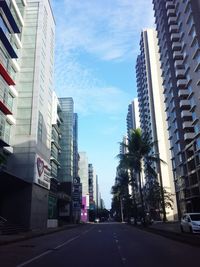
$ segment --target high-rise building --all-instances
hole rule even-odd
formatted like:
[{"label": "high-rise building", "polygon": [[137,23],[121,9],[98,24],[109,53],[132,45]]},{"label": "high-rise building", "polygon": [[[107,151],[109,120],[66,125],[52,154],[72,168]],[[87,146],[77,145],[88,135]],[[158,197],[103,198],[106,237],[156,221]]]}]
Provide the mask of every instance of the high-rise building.
[{"label": "high-rise building", "polygon": [[61,107],[55,92],[53,92],[52,99],[52,126],[51,147],[51,154],[50,161],[51,169],[51,173],[50,188],[48,200],[48,222],[47,226],[50,227],[57,227],[58,225],[58,210],[57,212],[58,204],[58,185],[59,181],[58,172],[60,165],[58,158],[61,151],[60,143],[61,137],[61,132],[60,128],[61,124]]},{"label": "high-rise building", "polygon": [[82,195],[82,186],[80,181],[80,177],[78,175],[79,165],[78,167],[79,162],[78,145],[78,114],[76,113],[74,113],[73,128],[73,192],[72,199],[73,203],[72,207],[73,217],[73,221],[77,223],[78,222],[80,222],[81,217],[81,213]]},{"label": "high-rise building", "polygon": [[[61,192],[66,196],[62,200],[62,195],[60,192],[59,211],[59,216],[63,218],[64,220],[68,221],[72,221],[72,210],[73,202],[72,204],[73,181],[73,163],[74,159],[73,148],[73,144],[74,132],[73,134],[74,126],[74,105],[73,100],[70,96],[65,98],[58,98],[61,106],[61,118],[62,122],[60,127],[61,133],[61,142],[60,140],[61,152],[58,157],[60,166],[58,173],[58,178],[60,183],[59,190]],[[68,196],[68,203],[66,203],[67,196]]]},{"label": "high-rise building", "polygon": [[[50,187],[50,165],[51,143],[51,112],[53,84],[55,24],[51,7],[48,0],[38,0],[14,1],[1,1],[4,9],[7,2],[10,3],[10,10],[14,18],[17,22],[18,26],[21,30],[21,34],[17,35],[12,39],[16,46],[12,45],[16,52],[18,47],[20,47],[20,60],[12,60],[12,66],[8,65],[11,69],[12,75],[16,77],[16,87],[18,94],[16,110],[16,123],[12,138],[13,153],[9,158],[7,164],[8,172],[16,177],[16,183],[22,184],[15,191],[9,199],[9,203],[15,203],[14,207],[15,211],[10,207],[7,206],[7,211],[10,211],[12,220],[16,221],[31,229],[46,227],[48,215],[48,195]],[[14,57],[13,51],[9,45],[9,53],[12,53],[11,57]],[[2,41],[7,43],[5,37]],[[10,217],[9,213],[6,217]]]},{"label": "high-rise building", "polygon": [[15,210],[22,204],[17,199],[23,187],[27,186],[28,184],[18,179],[7,170],[7,161],[9,160],[9,156],[13,153],[14,137],[14,132],[16,121],[16,109],[18,92],[17,91],[17,73],[19,72],[20,52],[22,45],[21,35],[24,23],[23,15],[26,3],[26,1],[8,1],[0,1],[0,170],[1,168],[0,175],[0,215],[9,221],[14,221],[21,222],[21,220],[15,219]]},{"label": "high-rise building", "polygon": [[180,215],[187,211],[200,211],[200,160],[199,156],[200,142],[200,122],[199,118],[200,116],[199,93],[200,89],[199,70],[200,63],[199,59],[200,43],[200,31],[199,24],[200,4],[200,0],[192,0],[182,1],[174,0],[168,1],[153,0],[156,22],[156,27],[158,34],[158,41],[159,47],[163,81],[169,136],[172,162],[174,175],[177,199]]},{"label": "high-rise building", "polygon": [[77,178],[78,176],[78,163],[79,159],[78,148],[78,114],[76,113],[74,113],[73,124],[73,178]]},{"label": "high-rise building", "polygon": [[59,156],[59,160],[61,165],[61,167],[59,171],[59,178],[61,182],[67,182],[72,183],[73,181],[73,137],[74,113],[74,105],[73,100],[70,96],[65,98],[59,98],[60,106],[61,104],[62,113],[61,117],[62,117],[61,131],[62,135],[61,143],[60,144],[63,149],[62,150]]},{"label": "high-rise building", "polygon": [[88,219],[89,201],[89,187],[88,164],[88,160],[86,152],[79,152],[80,159],[79,160],[79,175],[82,186],[82,203],[81,216],[81,220],[85,222],[87,222],[89,218]]},{"label": "high-rise building", "polygon": [[[158,155],[166,164],[159,162],[152,162],[152,166],[157,174],[157,179],[161,186],[165,188],[170,193],[174,195],[175,190],[170,156],[169,144],[165,110],[163,92],[162,81],[157,43],[156,30],[151,29],[142,30],[140,44],[140,53],[137,59],[136,69],[137,85],[139,108],[140,120],[142,132],[143,134],[147,134],[151,143],[153,144],[151,154],[154,155]],[[174,219],[174,215],[177,215],[176,202],[174,198],[174,205],[173,209],[166,209],[167,219]],[[146,187],[148,187],[150,180],[155,178],[146,170],[144,170]],[[145,159],[144,161],[144,167],[145,165]]]},{"label": "high-rise building", "polygon": [[127,135],[129,139],[130,137],[130,133],[132,130],[140,127],[139,118],[139,112],[138,99],[136,98],[131,102],[132,103],[128,105],[128,111],[126,120],[127,124]]},{"label": "high-rise building", "polygon": [[96,196],[95,192],[96,188],[96,176],[95,171],[93,166],[94,165],[90,163],[88,166],[89,183],[89,207],[90,211],[94,211],[95,214],[96,206],[96,201],[95,196]]},{"label": "high-rise building", "polygon": [[98,177],[94,169],[93,172],[93,197],[95,208],[95,213],[97,216],[98,201],[97,197],[98,193]]},{"label": "high-rise building", "polygon": [[13,149],[12,148],[13,143],[14,127],[16,123],[16,108],[17,98],[18,94],[16,88],[17,80],[16,76],[19,70],[20,50],[22,45],[21,40],[21,34],[24,22],[23,17],[23,11],[25,7],[25,1],[18,1],[17,4],[15,0],[10,3],[6,1],[0,1],[0,64],[0,123],[0,149],[3,154],[5,150],[12,153]]}]

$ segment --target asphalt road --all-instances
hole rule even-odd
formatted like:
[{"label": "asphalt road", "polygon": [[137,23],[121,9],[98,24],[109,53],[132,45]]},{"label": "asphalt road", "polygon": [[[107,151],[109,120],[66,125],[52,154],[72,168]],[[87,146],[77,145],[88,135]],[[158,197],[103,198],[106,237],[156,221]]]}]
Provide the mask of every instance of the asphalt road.
[{"label": "asphalt road", "polygon": [[199,253],[200,255],[200,248],[177,242],[155,234],[143,231],[127,225],[118,223],[102,223],[98,224],[92,224],[81,227],[60,232],[0,247],[0,267],[20,267],[24,266],[31,267],[118,267],[177,267],[200,266]]}]

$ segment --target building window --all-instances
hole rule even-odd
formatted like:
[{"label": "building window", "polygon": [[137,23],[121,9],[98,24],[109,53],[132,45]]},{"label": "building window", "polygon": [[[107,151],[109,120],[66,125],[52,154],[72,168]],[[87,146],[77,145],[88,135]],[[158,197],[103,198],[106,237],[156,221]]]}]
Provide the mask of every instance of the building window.
[{"label": "building window", "polygon": [[43,114],[42,116],[41,112],[39,112],[38,125],[38,140],[42,142],[43,127]]},{"label": "building window", "polygon": [[196,142],[197,148],[198,151],[200,148],[200,138],[197,138]]}]

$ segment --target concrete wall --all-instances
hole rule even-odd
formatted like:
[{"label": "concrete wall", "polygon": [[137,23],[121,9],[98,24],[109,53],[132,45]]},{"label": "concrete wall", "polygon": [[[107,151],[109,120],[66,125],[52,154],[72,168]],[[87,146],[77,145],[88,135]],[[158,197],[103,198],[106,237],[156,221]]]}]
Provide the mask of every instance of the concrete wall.
[{"label": "concrete wall", "polygon": [[30,227],[32,230],[37,229],[42,229],[47,227],[48,213],[48,197],[49,191],[37,185],[33,184],[32,189],[32,195],[31,212],[30,223]]}]

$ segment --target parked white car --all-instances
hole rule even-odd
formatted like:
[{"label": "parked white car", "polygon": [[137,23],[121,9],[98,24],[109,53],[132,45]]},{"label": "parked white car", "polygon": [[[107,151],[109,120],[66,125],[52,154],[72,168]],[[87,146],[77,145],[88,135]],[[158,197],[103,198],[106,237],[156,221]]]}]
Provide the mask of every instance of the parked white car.
[{"label": "parked white car", "polygon": [[200,233],[200,213],[185,213],[182,217],[181,219],[181,223],[180,227],[182,232],[199,233]]}]

